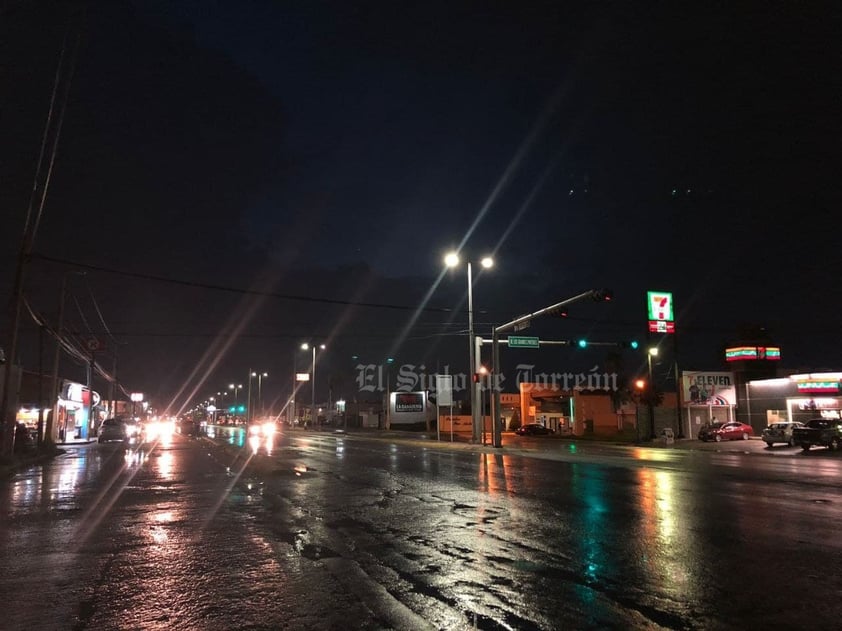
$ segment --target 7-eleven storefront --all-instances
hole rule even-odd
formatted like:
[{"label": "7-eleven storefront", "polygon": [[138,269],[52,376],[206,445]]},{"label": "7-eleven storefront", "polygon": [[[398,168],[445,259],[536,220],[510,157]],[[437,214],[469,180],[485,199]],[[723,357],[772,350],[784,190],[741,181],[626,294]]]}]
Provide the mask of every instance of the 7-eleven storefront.
[{"label": "7-eleven storefront", "polygon": [[746,404],[748,415],[759,424],[767,424],[779,421],[797,421],[802,422],[818,417],[833,419],[842,419],[842,372],[828,372],[826,373],[813,373],[795,374],[788,377],[750,381],[746,386]]}]

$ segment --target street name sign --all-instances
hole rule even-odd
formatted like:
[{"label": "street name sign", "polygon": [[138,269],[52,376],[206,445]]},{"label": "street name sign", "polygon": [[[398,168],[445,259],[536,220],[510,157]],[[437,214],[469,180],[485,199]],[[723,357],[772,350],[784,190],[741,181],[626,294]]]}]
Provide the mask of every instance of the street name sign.
[{"label": "street name sign", "polygon": [[508,336],[507,343],[510,348],[539,348],[539,337],[519,336]]}]

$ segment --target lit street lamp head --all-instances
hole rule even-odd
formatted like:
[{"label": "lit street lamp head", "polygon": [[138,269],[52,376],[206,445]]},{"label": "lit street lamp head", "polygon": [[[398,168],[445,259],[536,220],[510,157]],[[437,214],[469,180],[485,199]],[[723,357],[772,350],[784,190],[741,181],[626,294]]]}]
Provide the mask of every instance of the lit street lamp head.
[{"label": "lit street lamp head", "polygon": [[483,268],[488,269],[492,267],[493,267],[494,263],[493,259],[489,256],[486,256],[481,259],[480,263]]},{"label": "lit street lamp head", "polygon": [[454,252],[450,252],[444,257],[444,262],[447,267],[454,267],[459,264],[460,260],[458,254]]}]

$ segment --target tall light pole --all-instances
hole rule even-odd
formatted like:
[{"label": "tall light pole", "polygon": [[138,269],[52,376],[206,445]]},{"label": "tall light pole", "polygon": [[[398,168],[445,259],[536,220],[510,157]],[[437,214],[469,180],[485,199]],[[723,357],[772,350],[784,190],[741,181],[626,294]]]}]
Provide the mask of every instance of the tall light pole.
[{"label": "tall light pole", "polygon": [[655,392],[655,387],[653,381],[653,377],[652,358],[658,355],[658,347],[650,347],[647,352],[648,378],[649,386],[647,394],[648,394],[648,407],[650,422],[650,439],[656,439],[655,430],[654,407],[653,399]]},{"label": "tall light pole", "polygon": [[257,405],[261,406],[262,388],[262,380],[264,377],[268,377],[268,373],[264,372],[260,373],[250,371],[249,376],[249,387],[248,392],[249,404],[247,410],[249,422],[253,419],[251,412],[251,386],[252,378],[257,377],[258,381]]},{"label": "tall light pole", "polygon": [[[311,345],[307,343],[303,343],[300,348],[305,351],[311,349],[312,349],[312,362],[311,385],[311,414],[314,427],[318,422],[318,418],[315,406],[315,376],[316,354],[316,344]],[[317,347],[323,351],[326,347],[323,343]]]},{"label": "tall light pole", "polygon": [[236,384],[232,383],[233,384],[229,384],[229,389],[234,391],[234,414],[236,415],[237,411],[238,395],[238,391],[244,387],[240,384]]},{"label": "tall light pole", "polygon": [[[475,351],[473,312],[472,269],[471,262],[467,261],[468,308],[469,367],[470,398],[472,419],[472,443],[480,442],[480,427],[478,405],[480,384],[473,378],[480,372]],[[455,267],[461,262],[458,253],[452,252],[446,255],[444,261],[447,267]],[[493,268],[494,262],[490,255],[480,259],[480,265],[485,269]]]}]

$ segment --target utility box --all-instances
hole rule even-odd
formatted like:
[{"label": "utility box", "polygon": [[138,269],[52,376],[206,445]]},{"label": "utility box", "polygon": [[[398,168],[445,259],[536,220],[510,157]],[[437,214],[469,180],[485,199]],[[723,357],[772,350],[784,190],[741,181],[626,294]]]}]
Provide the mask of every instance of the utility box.
[{"label": "utility box", "polygon": [[674,444],[675,439],[674,432],[672,428],[667,427],[662,430],[661,434],[662,440],[664,445],[670,445]]}]

